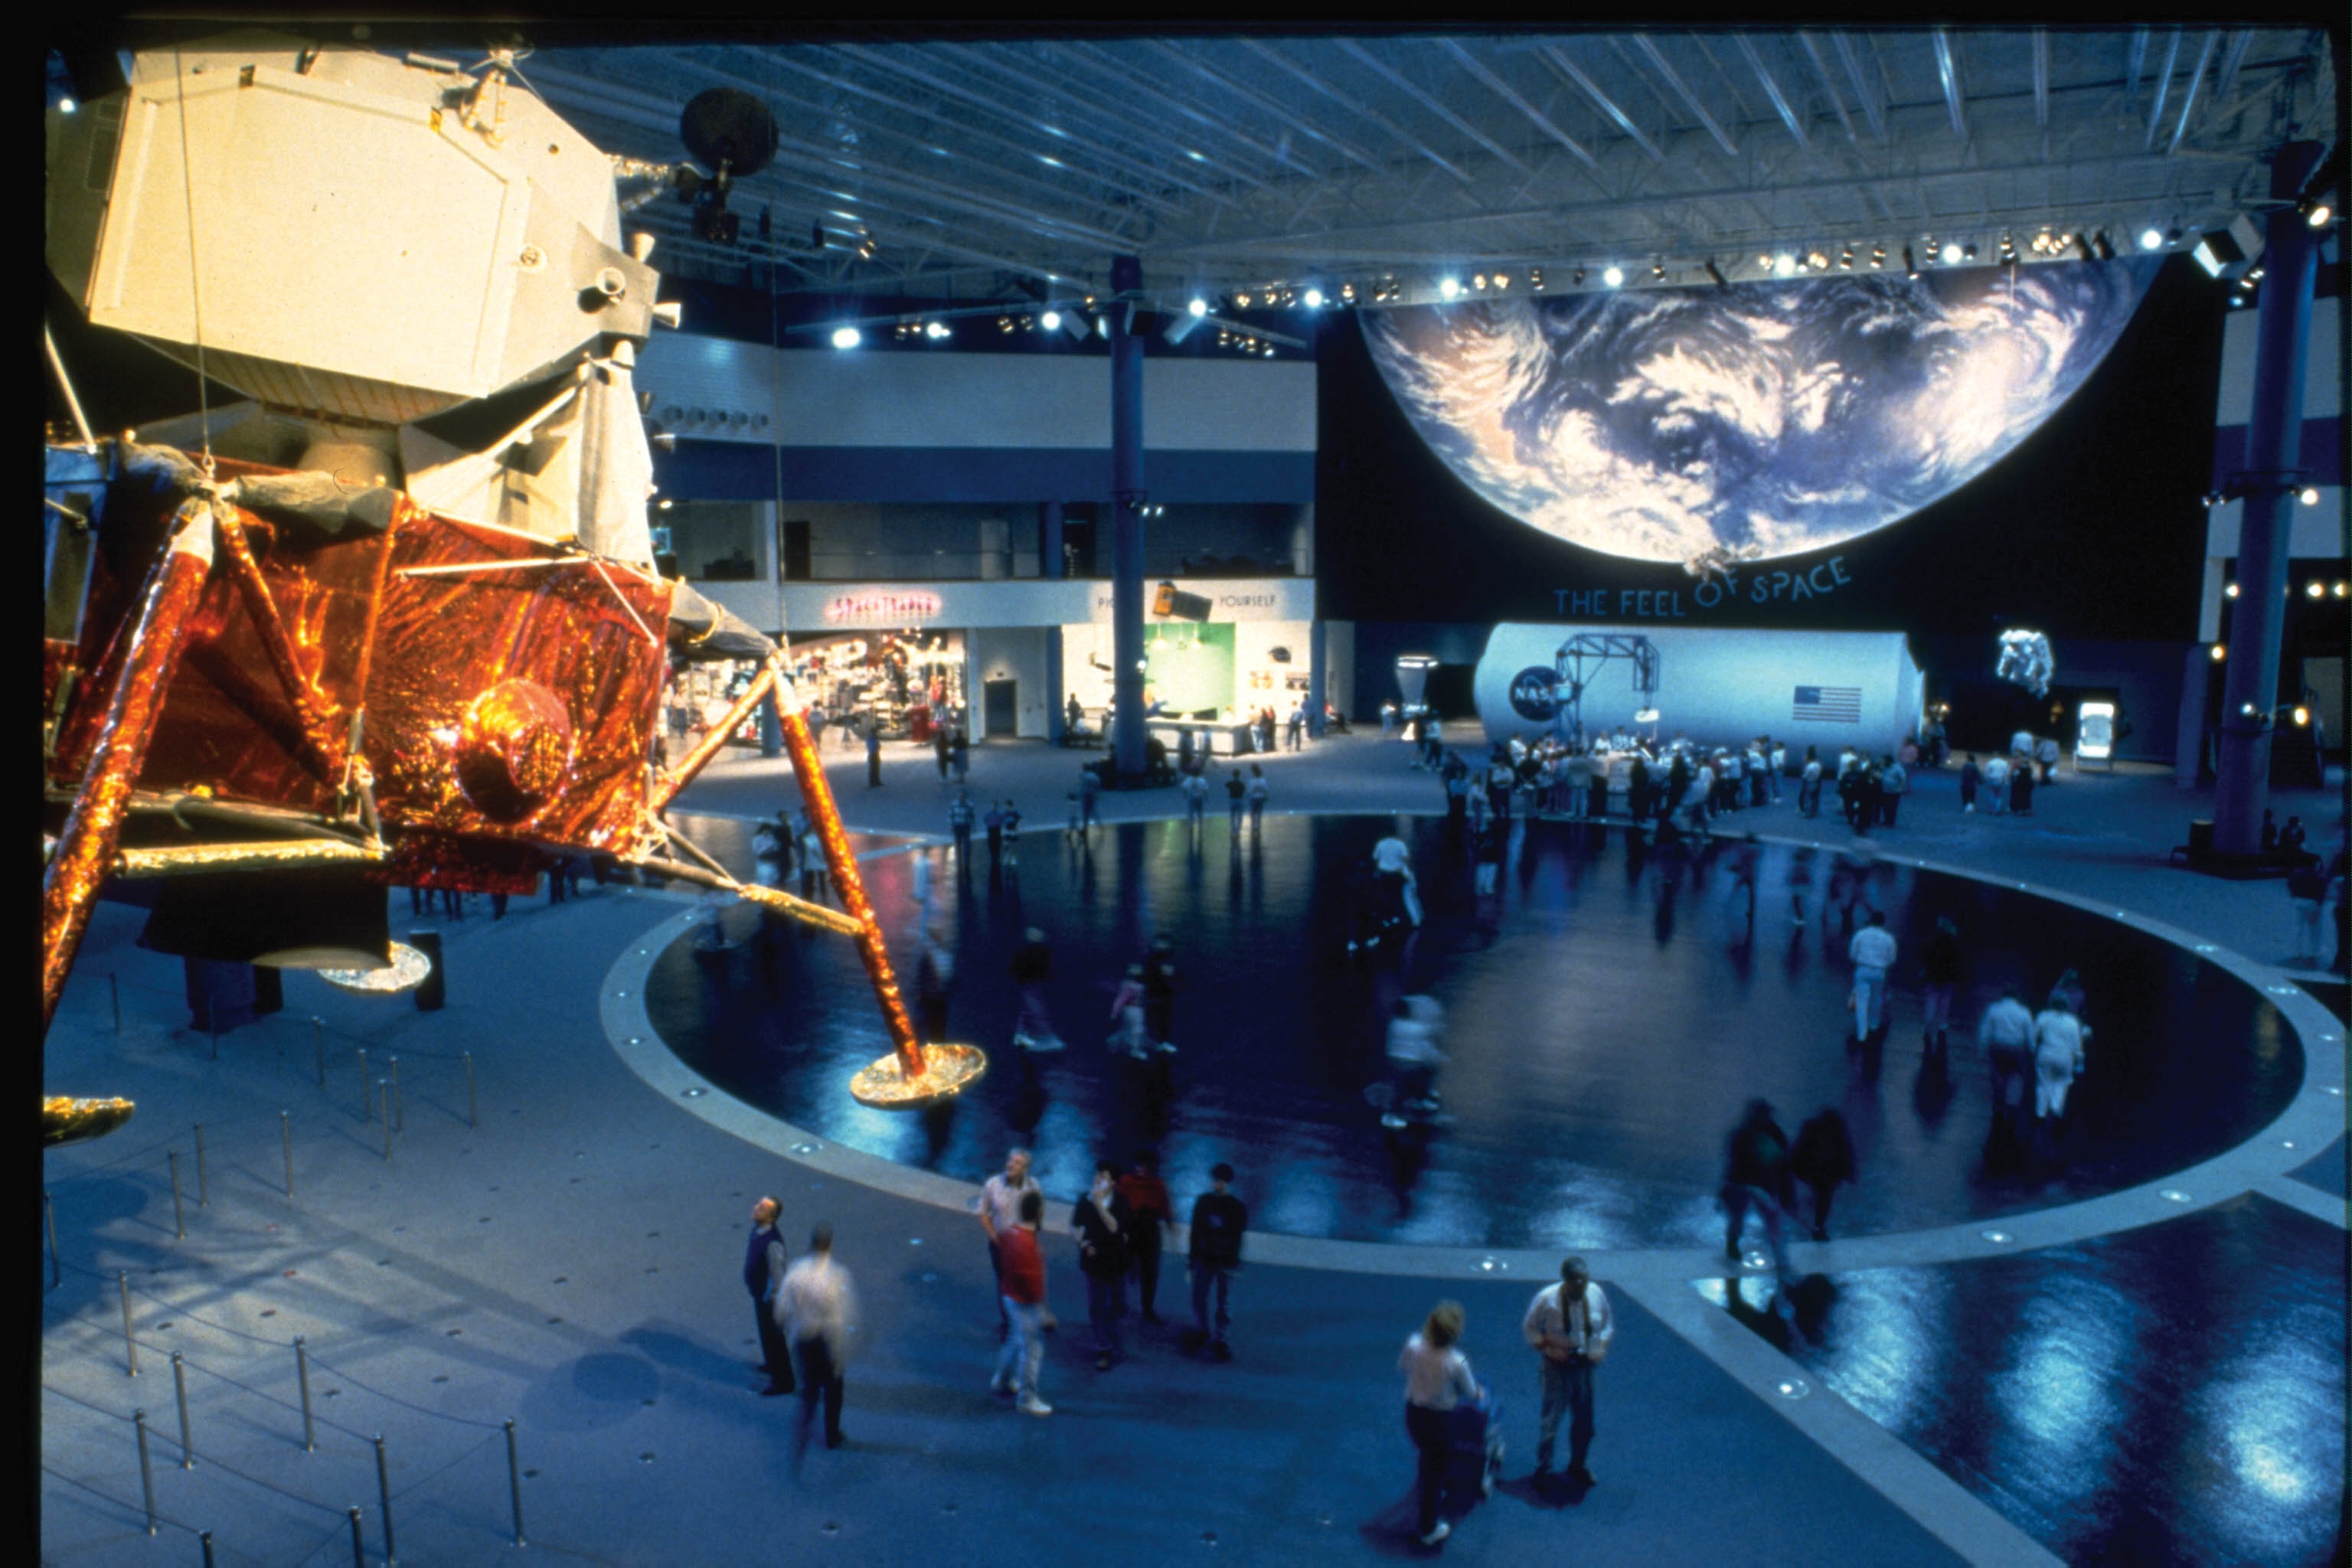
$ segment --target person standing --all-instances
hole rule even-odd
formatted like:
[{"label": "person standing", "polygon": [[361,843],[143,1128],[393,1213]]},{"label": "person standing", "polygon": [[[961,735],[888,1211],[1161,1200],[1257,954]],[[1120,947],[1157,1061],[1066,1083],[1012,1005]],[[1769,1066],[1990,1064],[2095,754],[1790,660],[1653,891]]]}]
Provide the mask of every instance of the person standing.
[{"label": "person standing", "polygon": [[1932,1055],[1948,1051],[1952,994],[1960,976],[1961,958],[1956,926],[1948,917],[1938,917],[1935,931],[1923,949],[1923,969],[1925,1020],[1924,1048]]},{"label": "person standing", "polygon": [[2054,736],[2043,736],[2036,739],[2033,756],[2040,773],[2040,782],[2043,784],[2053,784],[2055,781],[2055,773],[2063,751]]},{"label": "person standing", "polygon": [[1564,764],[1568,791],[1568,816],[1573,820],[1587,820],[1591,815],[1591,798],[1596,762],[1588,752],[1580,748],[1568,757]]},{"label": "person standing", "polygon": [[949,811],[949,819],[960,872],[969,875],[972,835],[976,816],[967,790],[960,790]]},{"label": "person standing", "polygon": [[1769,800],[1772,805],[1778,805],[1782,799],[1781,782],[1786,771],[1787,751],[1785,744],[1771,742],[1768,737],[1766,743],[1768,750],[1768,778]]},{"label": "person standing", "polygon": [[1559,1420],[1564,1412],[1570,1417],[1570,1479],[1589,1488],[1596,1483],[1585,1462],[1594,1436],[1594,1370],[1605,1356],[1613,1337],[1613,1317],[1605,1293],[1591,1279],[1584,1258],[1571,1256],[1562,1260],[1560,1281],[1536,1293],[1522,1324],[1523,1337],[1539,1353],[1539,1414],[1535,1479],[1544,1480],[1551,1470]]},{"label": "person standing", "polygon": [[1254,837],[1261,831],[1263,812],[1269,794],[1269,786],[1259,765],[1253,763],[1246,793],[1250,826]]},{"label": "person standing", "polygon": [[2285,889],[2294,919],[2295,944],[2293,964],[2298,968],[2316,968],[2321,964],[2322,908],[2327,887],[2327,873],[2307,857],[2303,864],[2299,864],[2287,875]]},{"label": "person standing", "polygon": [[1751,1207],[1760,1218],[1777,1274],[1785,1281],[1788,1272],[1782,1232],[1783,1215],[1793,1201],[1787,1157],[1788,1140],[1774,1120],[1770,1104],[1760,1098],[1750,1100],[1742,1121],[1727,1138],[1725,1178],[1719,1195],[1727,1214],[1726,1257],[1738,1263],[1746,1215]]},{"label": "person standing", "polygon": [[2032,799],[2035,787],[2034,769],[2030,754],[2021,753],[2013,758],[2010,765],[2010,791],[2009,808],[2011,813],[2021,816],[2032,816]]},{"label": "person standing", "polygon": [[1505,817],[1497,816],[1488,820],[1479,834],[1474,887],[1475,895],[1482,898],[1494,896],[1497,891],[1500,873],[1507,856],[1510,825]]},{"label": "person standing", "polygon": [[1156,933],[1143,960],[1143,1004],[1145,1034],[1151,1047],[1151,1060],[1146,1077],[1150,1102],[1147,1108],[1155,1125],[1164,1113],[1172,1093],[1172,1058],[1178,1049],[1172,1043],[1172,1007],[1177,981],[1172,938],[1166,932]]},{"label": "person standing", "polygon": [[931,731],[931,736],[939,777],[943,784],[948,779],[950,762],[950,746],[947,728],[942,724],[934,724]]},{"label": "person standing", "polygon": [[1848,1126],[1840,1110],[1827,1106],[1801,1125],[1790,1157],[1790,1170],[1811,1192],[1813,1214],[1812,1237],[1815,1241],[1828,1240],[1826,1223],[1836,1186],[1855,1180],[1855,1155]]},{"label": "person standing", "polygon": [[1116,1027],[1105,1043],[1115,1054],[1126,1056],[1139,1062],[1147,1060],[1151,1050],[1145,1034],[1143,965],[1139,963],[1128,965],[1111,1005],[1110,1019]]},{"label": "person standing", "polygon": [[1188,826],[1198,828],[1203,823],[1208,787],[1205,777],[1196,769],[1183,773],[1178,782],[1184,799]]},{"label": "person standing", "polygon": [[1801,816],[1811,819],[1818,816],[1822,783],[1823,770],[1816,747],[1808,745],[1800,778],[1799,808]]},{"label": "person standing", "polygon": [[1080,1248],[1080,1266],[1087,1281],[1090,1321],[1096,1340],[1097,1371],[1106,1371],[1125,1355],[1117,1327],[1124,1313],[1124,1284],[1129,1266],[1134,1221],[1131,1209],[1118,1190],[1117,1168],[1110,1161],[1097,1161],[1092,1186],[1073,1209],[1072,1230]]},{"label": "person standing", "polygon": [[1988,758],[1981,770],[1982,796],[1988,815],[2006,815],[2009,808],[2011,773],[2009,762],[1997,752]]},{"label": "person standing", "polygon": [[1889,756],[1885,759],[1880,773],[1881,789],[1879,820],[1882,825],[1890,828],[1895,826],[1898,808],[1908,785],[1908,773],[1898,759]]},{"label": "person standing", "polygon": [[756,1203],[751,1215],[753,1224],[743,1267],[743,1282],[752,1297],[763,1361],[761,1370],[769,1375],[768,1386],[760,1392],[765,1396],[788,1395],[794,1392],[794,1377],[788,1340],[777,1324],[772,1310],[776,1293],[787,1271],[785,1249],[776,1227],[782,1206],[773,1196],[764,1196]]},{"label": "person standing", "polygon": [[1854,965],[1853,991],[1853,1043],[1867,1047],[1880,1033],[1885,1023],[1885,995],[1888,973],[1898,953],[1895,937],[1886,931],[1884,911],[1872,910],[1866,925],[1855,934],[1849,946],[1849,958]]},{"label": "person standing", "polygon": [[1013,801],[1009,799],[1003,803],[1002,826],[1004,867],[1010,870],[1018,870],[1018,849],[1022,814]]},{"label": "person standing", "polygon": [[837,1450],[847,1442],[841,1425],[847,1344],[856,1321],[855,1298],[849,1275],[832,1257],[833,1233],[830,1226],[820,1222],[812,1230],[809,1251],[791,1265],[777,1292],[775,1316],[788,1332],[797,1362],[802,1405],[795,1436],[795,1458],[804,1451],[819,1400],[824,1402],[825,1447]]},{"label": "person standing", "polygon": [[1103,785],[1101,774],[1093,768],[1082,766],[1079,771],[1077,799],[1079,810],[1079,826],[1082,831],[1089,830],[1096,825],[1098,800]]},{"label": "person standing", "polygon": [[1648,819],[1651,772],[1647,759],[1641,752],[1635,751],[1628,766],[1627,776],[1628,812],[1633,826],[1639,827]]},{"label": "person standing", "polygon": [[2065,997],[2053,994],[2046,1009],[2033,1020],[2033,1059],[2036,1081],[2035,1113],[2035,1151],[2038,1161],[2047,1163],[2054,1159],[2071,1085],[2084,1068],[2084,1040],[2089,1031],[2083,1027]]},{"label": "person standing", "polygon": [[1244,783],[1238,769],[1234,769],[1224,787],[1228,797],[1230,827],[1237,839],[1241,828],[1247,787]]},{"label": "person standing", "polygon": [[[1242,1242],[1247,1227],[1248,1207],[1230,1191],[1235,1174],[1230,1164],[1221,1162],[1212,1168],[1213,1190],[1195,1200],[1188,1233],[1188,1261],[1196,1328],[1190,1342],[1196,1347],[1205,1342],[1217,1361],[1233,1359],[1228,1341],[1230,1281],[1241,1265]],[[1211,1297],[1214,1295],[1214,1318],[1211,1318]]]},{"label": "person standing", "polygon": [[1044,1334],[1053,1321],[1047,1303],[1045,1268],[1037,1234],[1044,1217],[1044,1196],[1033,1187],[1021,1196],[1013,1223],[1000,1232],[999,1247],[1003,1260],[1000,1279],[1000,1305],[1012,1329],[1004,1338],[991,1387],[1000,1397],[1018,1394],[1017,1407],[1024,1414],[1046,1417],[1054,1409],[1040,1397],[1038,1383],[1045,1354]]},{"label": "person standing", "polygon": [[1300,697],[1288,714],[1286,728],[1286,749],[1294,753],[1302,750],[1307,716],[1306,698]]},{"label": "person standing", "polygon": [[879,787],[883,783],[881,772],[881,754],[878,715],[869,714],[866,721],[866,743],[869,787]]},{"label": "person standing", "polygon": [[1160,1174],[1157,1149],[1146,1148],[1138,1152],[1133,1171],[1118,1178],[1118,1192],[1127,1205],[1130,1217],[1129,1231],[1129,1253],[1137,1276],[1140,1315],[1144,1323],[1157,1326],[1162,1321],[1154,1310],[1166,1229],[1172,1225],[1172,1204]]},{"label": "person standing", "polygon": [[1001,803],[992,802],[990,808],[982,819],[985,828],[992,871],[996,869],[1001,866],[1003,835],[1003,811]]},{"label": "person standing", "polygon": [[1964,813],[1973,814],[1983,776],[1973,752],[1967,752],[1958,779],[1959,797]]},{"label": "person standing", "polygon": [[961,785],[968,779],[970,763],[968,734],[961,725],[958,724],[951,738],[950,750],[950,766],[956,782]]},{"label": "person standing", "polygon": [[2027,1083],[2032,1073],[2034,1019],[2012,986],[1979,1019],[1979,1042],[1986,1056],[1991,1080],[1992,1114],[1985,1149],[1988,1164],[2012,1162],[2024,1152],[2023,1115]]},{"label": "person standing", "polygon": [[[1003,1237],[1018,1225],[1023,1200],[1039,1191],[1030,1177],[1031,1153],[1025,1147],[1009,1150],[1003,1173],[990,1177],[982,1185],[977,1211],[980,1223],[988,1239],[992,1273],[1000,1299],[1003,1294]],[[1000,1339],[1006,1333],[1008,1319],[1000,1310]]]},{"label": "person standing", "polygon": [[1422,1330],[1408,1339],[1397,1363],[1406,1378],[1405,1426],[1416,1451],[1417,1538],[1423,1546],[1435,1546],[1451,1533],[1451,1524],[1440,1517],[1450,1456],[1449,1431],[1452,1412],[1459,1404],[1482,1400],[1485,1395],[1457,1344],[1465,1326],[1465,1312],[1459,1303],[1445,1300],[1431,1311]]}]

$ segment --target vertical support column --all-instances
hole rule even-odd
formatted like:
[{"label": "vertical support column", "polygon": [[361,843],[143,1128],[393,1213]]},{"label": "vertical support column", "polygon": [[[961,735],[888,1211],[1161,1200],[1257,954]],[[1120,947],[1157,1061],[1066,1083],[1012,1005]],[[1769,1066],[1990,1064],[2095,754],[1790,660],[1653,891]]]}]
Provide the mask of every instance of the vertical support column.
[{"label": "vertical support column", "polygon": [[761,755],[765,759],[772,759],[782,754],[782,723],[772,689],[762,697],[758,711],[758,728]]},{"label": "vertical support column", "polygon": [[1066,559],[1065,548],[1063,503],[1057,500],[1040,503],[1038,510],[1038,543],[1041,577],[1047,580],[1063,580],[1066,575]]},{"label": "vertical support column", "polygon": [[1045,654],[1045,684],[1046,698],[1046,734],[1050,743],[1060,746],[1066,739],[1066,701],[1063,631],[1059,625],[1049,625],[1042,628]]},{"label": "vertical support column", "polygon": [[1113,547],[1112,606],[1115,711],[1113,735],[1115,769],[1122,778],[1144,773],[1146,731],[1143,710],[1143,536],[1140,509],[1144,503],[1143,444],[1143,342],[1131,329],[1132,297],[1140,288],[1140,260],[1134,257],[1113,258],[1108,320],[1111,327]]},{"label": "vertical support column", "polygon": [[2272,719],[2276,702],[2295,488],[2293,471],[2298,463],[2317,237],[2292,205],[2320,153],[2316,142],[2296,142],[2282,147],[2272,166],[2272,195],[2286,202],[2266,218],[2254,384],[2248,432],[2236,576],[2241,591],[2232,609],[2220,727],[2215,818],[2215,847],[2224,854],[2243,855],[2258,851],[2261,816],[2268,799]]},{"label": "vertical support column", "polygon": [[1307,694],[1307,729],[1309,736],[1320,740],[1325,732],[1325,711],[1327,698],[1327,676],[1326,622],[1318,616],[1310,622],[1309,639],[1309,687]]}]

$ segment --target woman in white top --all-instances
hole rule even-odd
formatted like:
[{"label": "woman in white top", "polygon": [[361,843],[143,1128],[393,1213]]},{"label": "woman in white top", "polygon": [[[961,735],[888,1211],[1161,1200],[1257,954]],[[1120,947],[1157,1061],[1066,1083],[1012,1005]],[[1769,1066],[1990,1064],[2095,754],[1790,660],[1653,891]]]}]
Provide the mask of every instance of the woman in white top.
[{"label": "woman in white top", "polygon": [[1419,1541],[1424,1545],[1434,1545],[1451,1532],[1451,1525],[1439,1517],[1448,1458],[1448,1416],[1459,1403],[1485,1397],[1465,1357],[1455,1347],[1465,1326],[1465,1311],[1459,1303],[1444,1300],[1431,1311],[1422,1331],[1407,1340],[1398,1364],[1406,1378],[1405,1426],[1416,1448]]},{"label": "woman in white top", "polygon": [[2072,1083],[2084,1067],[2083,1042],[2089,1030],[2083,1027],[2065,997],[2053,995],[2047,1008],[2035,1016],[2033,1026],[2033,1058],[2036,1086],[2036,1142],[2044,1158],[2052,1154]]}]

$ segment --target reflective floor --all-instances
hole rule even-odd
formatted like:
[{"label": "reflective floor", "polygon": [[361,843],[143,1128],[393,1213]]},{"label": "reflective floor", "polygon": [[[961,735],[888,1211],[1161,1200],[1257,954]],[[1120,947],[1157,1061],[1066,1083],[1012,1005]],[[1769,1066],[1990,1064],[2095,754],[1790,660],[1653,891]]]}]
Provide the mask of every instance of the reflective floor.
[{"label": "reflective floor", "polygon": [[[971,1181],[996,1169],[1008,1144],[1030,1142],[1049,1194],[1076,1197],[1097,1152],[1123,1160],[1145,1139],[1160,1143],[1171,1188],[1193,1193],[1220,1159],[1242,1169],[1258,1227],[1307,1236],[1469,1245],[1620,1247],[1715,1241],[1721,1140],[1750,1095],[1771,1100],[1788,1129],[1825,1104],[1843,1109],[1860,1151],[1861,1180],[1839,1196],[1832,1233],[1907,1229],[2053,1205],[2138,1183],[2221,1152],[2273,1117],[2297,1089],[2302,1055],[2263,995],[2202,960],[2116,921],[2006,888],[1780,845],[1643,848],[1624,834],[1539,821],[1515,834],[1496,898],[1475,898],[1468,859],[1437,818],[1406,821],[1428,918],[1402,965],[1349,957],[1353,889],[1390,817],[1274,817],[1236,841],[1220,815],[1196,834],[1175,821],[1099,827],[1083,848],[1060,829],[1025,834],[1016,867],[991,872],[983,847],[962,876],[935,849],[938,917],[959,955],[950,1034],[992,1053],[991,1075],[950,1109],[929,1116],[866,1110],[848,1099],[846,1079],[888,1047],[852,943],[730,909],[719,917],[730,945],[712,952],[689,937],[662,954],[646,990],[653,1023],[682,1060],[722,1089],[840,1143]],[[1985,1169],[1990,1091],[1972,1026],[2006,984],[2036,1005],[2065,967],[2081,971],[2092,1037],[2059,1163],[2032,1175]],[[1152,1122],[1103,1044],[1119,973],[1160,930],[1177,944],[1174,1097],[1164,1126]],[[1405,991],[1433,994],[1448,1015],[1439,1086],[1448,1122],[1424,1139],[1385,1132],[1366,1090],[1385,1082],[1384,1008]],[[1049,1010],[1068,1046],[1029,1087],[1010,1042],[1016,1001],[1006,966],[1025,926],[1044,929],[1055,952]],[[1884,1052],[1847,1049],[1850,932],[1875,907],[1902,942]],[[1939,915],[1955,921],[1967,963],[1948,1072],[1922,1057],[1917,953]],[[886,854],[866,862],[867,885],[910,981],[915,914],[909,858]],[[743,850],[724,833],[702,836],[731,861]]]},{"label": "reflective floor", "polygon": [[1702,1282],[1700,1289],[1795,1357],[1811,1373],[2063,1557],[2074,1562],[2309,1564],[2340,1561],[2346,1348],[2344,1232],[2267,1199],[2250,1195],[2165,1224],[2013,1258],[1811,1277],[1791,1289],[1801,1340],[1792,1343],[1768,1310],[1769,1278]]}]

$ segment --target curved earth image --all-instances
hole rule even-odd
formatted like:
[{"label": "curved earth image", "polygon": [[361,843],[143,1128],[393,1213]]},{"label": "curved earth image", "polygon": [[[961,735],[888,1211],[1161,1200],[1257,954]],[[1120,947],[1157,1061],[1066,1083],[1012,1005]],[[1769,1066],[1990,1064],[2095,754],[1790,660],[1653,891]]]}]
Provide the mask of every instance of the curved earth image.
[{"label": "curved earth image", "polygon": [[1482,500],[1563,541],[1604,553],[1651,561],[1780,557],[1832,546],[1892,523],[1951,492],[2012,449],[2084,383],[2120,336],[2155,272],[2155,260],[2133,259],[1927,272],[1845,274],[1785,283],[1497,300],[1364,313],[1360,318],[1373,360],[1423,438]]}]

